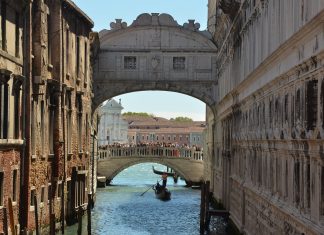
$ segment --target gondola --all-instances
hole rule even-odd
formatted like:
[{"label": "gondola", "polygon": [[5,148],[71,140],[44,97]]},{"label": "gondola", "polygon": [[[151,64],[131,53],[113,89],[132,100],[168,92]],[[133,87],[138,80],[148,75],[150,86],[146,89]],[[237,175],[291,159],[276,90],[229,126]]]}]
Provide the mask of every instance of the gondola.
[{"label": "gondola", "polygon": [[[153,172],[154,173],[160,175],[162,175],[164,172],[162,171],[155,170],[154,166],[152,166]],[[165,172],[165,173],[169,176],[167,177],[173,177],[174,176],[174,172]]]},{"label": "gondola", "polygon": [[162,186],[158,183],[157,184],[153,186],[153,190],[155,191],[155,195],[157,199],[163,200],[166,201],[171,199],[171,192],[166,188]]},{"label": "gondola", "polygon": [[[174,183],[177,183],[178,179],[178,175],[174,172],[165,172],[166,173],[168,177],[173,177],[174,181]],[[161,171],[155,170],[154,166],[153,167],[152,165],[153,173],[160,175],[162,175],[164,172]]]}]

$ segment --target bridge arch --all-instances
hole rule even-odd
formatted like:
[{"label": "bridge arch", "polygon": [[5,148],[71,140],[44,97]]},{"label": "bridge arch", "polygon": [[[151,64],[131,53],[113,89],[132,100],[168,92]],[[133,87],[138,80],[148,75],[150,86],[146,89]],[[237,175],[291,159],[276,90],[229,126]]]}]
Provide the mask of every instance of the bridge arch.
[{"label": "bridge arch", "polygon": [[171,91],[188,95],[196,98],[202,101],[211,108],[216,101],[217,97],[216,66],[216,47],[207,31],[199,31],[199,24],[191,20],[182,26],[177,23],[170,15],[154,13],[150,14],[145,13],[138,16],[136,20],[129,26],[121,20],[117,20],[110,24],[111,30],[103,30],[99,32],[98,41],[98,52],[95,58],[95,64],[93,68],[93,88],[94,96],[93,101],[94,109],[98,107],[104,101],[115,96],[131,92],[152,90]]},{"label": "bridge arch", "polygon": [[118,174],[125,169],[131,166],[142,163],[157,163],[168,166],[175,170],[178,174],[188,182],[201,182],[203,179],[204,170],[203,157],[203,153],[201,150],[178,148],[168,148],[155,147],[151,148],[145,147],[132,147],[118,148],[111,147],[113,148],[103,149],[99,150],[99,156],[97,169],[98,175],[107,177],[106,178],[109,182]]},{"label": "bridge arch", "polygon": [[135,160],[133,161],[128,163],[120,167],[119,169],[115,169],[115,170],[111,175],[111,180],[124,170],[128,168],[139,164],[146,163],[157,163],[168,167],[173,169],[178,175],[184,179],[189,179],[190,177],[185,174],[187,173],[182,171],[181,167],[180,167],[175,164],[171,162],[167,162],[159,160],[144,161],[142,160]]}]

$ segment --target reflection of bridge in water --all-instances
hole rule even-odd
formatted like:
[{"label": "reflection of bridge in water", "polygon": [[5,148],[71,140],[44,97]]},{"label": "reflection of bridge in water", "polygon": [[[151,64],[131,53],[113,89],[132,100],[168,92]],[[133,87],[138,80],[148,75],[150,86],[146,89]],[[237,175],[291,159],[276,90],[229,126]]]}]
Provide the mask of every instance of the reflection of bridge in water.
[{"label": "reflection of bridge in water", "polygon": [[119,172],[133,165],[141,163],[153,162],[168,166],[178,173],[178,175],[185,179],[188,184],[200,182],[203,176],[203,150],[196,150],[196,148],[170,147],[148,146],[143,147],[109,147],[106,149],[99,149],[98,170],[98,175],[105,176],[108,184]]}]

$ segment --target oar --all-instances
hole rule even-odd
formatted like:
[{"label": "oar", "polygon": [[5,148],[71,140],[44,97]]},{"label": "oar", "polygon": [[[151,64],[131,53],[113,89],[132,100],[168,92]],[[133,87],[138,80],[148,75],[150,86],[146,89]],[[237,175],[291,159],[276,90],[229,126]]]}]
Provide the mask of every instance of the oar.
[{"label": "oar", "polygon": [[[156,184],[153,184],[153,185],[149,187],[146,191],[141,194],[140,196],[142,196],[154,186]],[[157,182],[159,183],[162,179]]]}]

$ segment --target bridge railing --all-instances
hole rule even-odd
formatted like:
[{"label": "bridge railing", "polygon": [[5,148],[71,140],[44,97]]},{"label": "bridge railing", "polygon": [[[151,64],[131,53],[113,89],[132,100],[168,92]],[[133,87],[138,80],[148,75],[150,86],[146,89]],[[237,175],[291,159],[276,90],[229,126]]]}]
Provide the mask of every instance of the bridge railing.
[{"label": "bridge railing", "polygon": [[154,157],[176,157],[187,158],[195,160],[203,160],[203,150],[196,150],[196,148],[192,148],[162,147],[154,147],[150,146],[148,147],[109,147],[106,149],[99,149],[99,160],[104,160],[113,157],[143,157],[147,156]]}]

